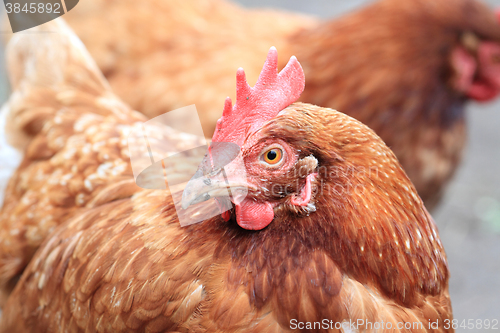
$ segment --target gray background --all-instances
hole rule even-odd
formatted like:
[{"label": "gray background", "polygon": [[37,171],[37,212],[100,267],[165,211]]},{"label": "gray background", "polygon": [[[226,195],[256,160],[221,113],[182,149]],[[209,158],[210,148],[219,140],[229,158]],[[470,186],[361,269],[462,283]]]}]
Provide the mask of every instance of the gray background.
[{"label": "gray background", "polygon": [[[467,113],[469,132],[468,148],[463,162],[440,207],[434,214],[448,256],[451,273],[450,290],[455,318],[461,321],[465,319],[500,319],[500,175],[499,171],[500,161],[500,100],[490,104],[469,104]],[[326,18],[335,17],[369,2],[365,0],[310,0],[306,1],[292,0],[236,0],[247,7],[270,7],[297,11]],[[4,62],[4,52],[0,49],[0,103],[5,101],[8,89],[6,84]],[[500,0],[488,0],[489,5],[500,7]],[[1,16],[5,19],[5,11],[1,5]],[[457,332],[467,331],[458,327]],[[475,332],[481,330],[469,330]]]}]

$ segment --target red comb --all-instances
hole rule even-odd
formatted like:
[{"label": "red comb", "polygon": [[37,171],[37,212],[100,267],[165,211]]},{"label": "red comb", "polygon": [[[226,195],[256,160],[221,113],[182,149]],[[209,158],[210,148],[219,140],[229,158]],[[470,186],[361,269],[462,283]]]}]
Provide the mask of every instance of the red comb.
[{"label": "red comb", "polygon": [[497,20],[499,20],[500,22],[500,8],[497,8],[495,11],[496,17],[497,15]]},{"label": "red comb", "polygon": [[246,81],[245,73],[243,69],[239,68],[237,72],[237,82],[236,87],[237,95],[234,107],[229,96],[226,100],[222,117],[218,120],[215,132],[212,140],[215,142],[232,142],[242,146],[246,133],[260,127],[267,121],[273,118],[282,110],[297,100],[304,89],[305,85],[305,77],[301,66],[293,55],[284,69],[279,74],[277,69],[278,57],[277,51],[275,47],[271,47],[268,53],[267,59],[261,72],[258,80],[254,88],[250,87]]}]

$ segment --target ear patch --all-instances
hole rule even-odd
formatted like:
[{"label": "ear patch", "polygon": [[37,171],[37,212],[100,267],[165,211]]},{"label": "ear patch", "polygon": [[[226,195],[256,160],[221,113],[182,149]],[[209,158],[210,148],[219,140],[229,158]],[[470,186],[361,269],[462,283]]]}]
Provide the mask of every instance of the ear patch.
[{"label": "ear patch", "polygon": [[477,69],[476,61],[472,55],[462,46],[458,46],[452,51],[451,60],[452,65],[455,72],[452,84],[458,91],[466,93],[469,90],[473,83],[475,73]]},{"label": "ear patch", "polygon": [[296,194],[292,195],[290,202],[292,205],[299,206],[306,206],[310,203],[312,195],[312,182],[318,174],[316,173],[312,173],[307,176],[305,185],[301,190],[299,195]]}]

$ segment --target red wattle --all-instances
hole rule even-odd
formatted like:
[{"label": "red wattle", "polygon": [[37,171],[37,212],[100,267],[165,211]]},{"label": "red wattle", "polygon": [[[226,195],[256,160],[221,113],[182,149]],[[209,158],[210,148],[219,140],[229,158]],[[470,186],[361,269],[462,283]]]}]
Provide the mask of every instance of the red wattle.
[{"label": "red wattle", "polygon": [[238,225],[245,229],[250,230],[260,230],[266,227],[271,223],[274,218],[274,213],[273,208],[271,204],[267,202],[262,203],[251,201],[253,200],[245,199],[238,205],[236,205],[236,216]]},{"label": "red wattle", "polygon": [[478,80],[473,82],[473,83],[470,87],[467,92],[467,96],[479,102],[488,101],[492,99],[498,95],[499,91],[494,85],[484,81]]}]

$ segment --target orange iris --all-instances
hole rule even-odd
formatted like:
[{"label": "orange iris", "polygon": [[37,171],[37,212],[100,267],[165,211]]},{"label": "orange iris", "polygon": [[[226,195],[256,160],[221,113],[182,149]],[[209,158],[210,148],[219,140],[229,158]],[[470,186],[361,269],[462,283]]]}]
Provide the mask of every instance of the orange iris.
[{"label": "orange iris", "polygon": [[264,154],[264,161],[269,164],[272,165],[276,164],[281,161],[282,157],[282,150],[278,148],[275,148],[268,151]]}]

